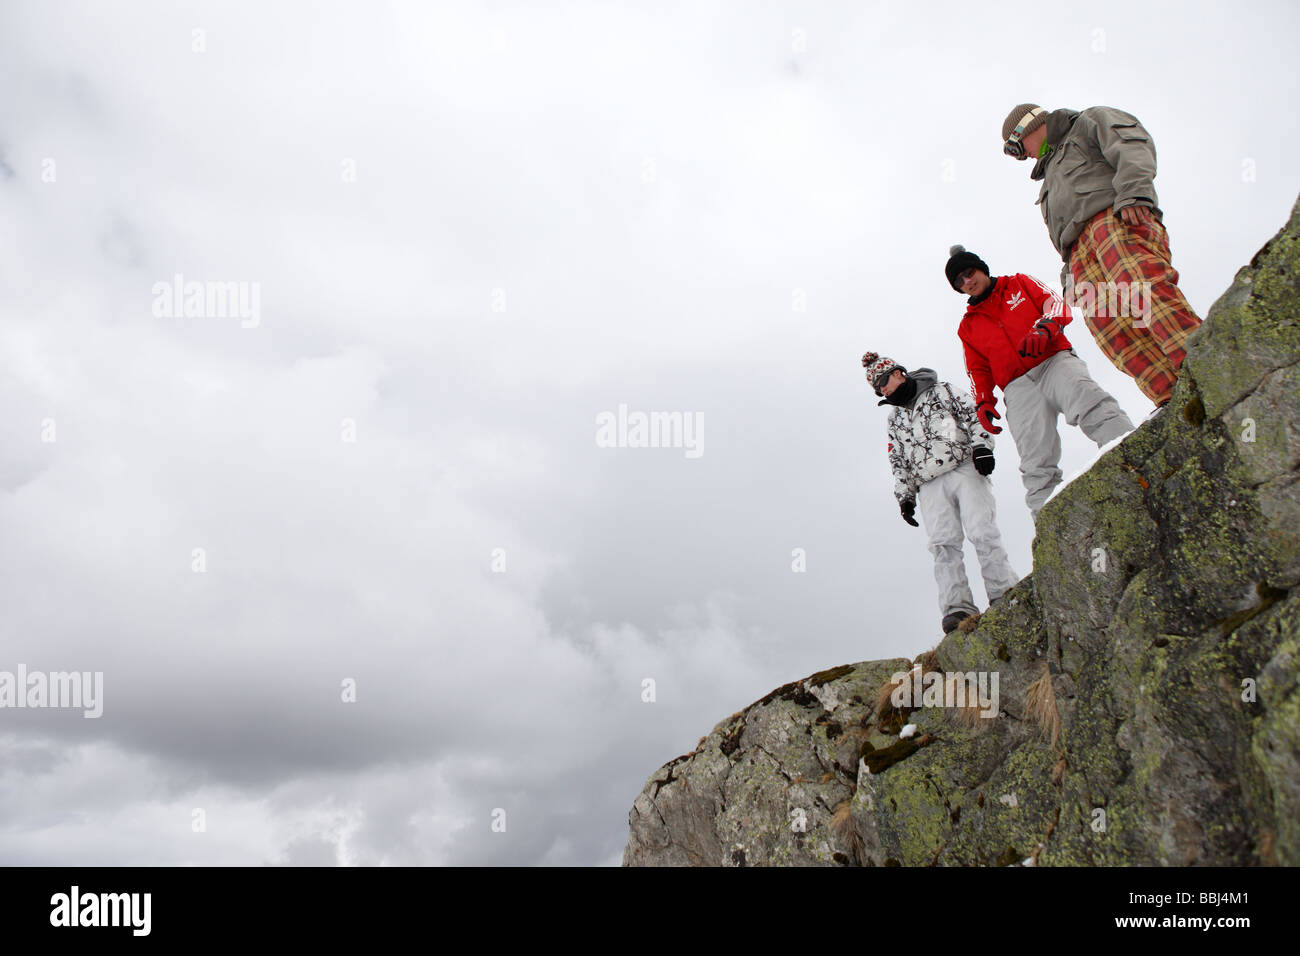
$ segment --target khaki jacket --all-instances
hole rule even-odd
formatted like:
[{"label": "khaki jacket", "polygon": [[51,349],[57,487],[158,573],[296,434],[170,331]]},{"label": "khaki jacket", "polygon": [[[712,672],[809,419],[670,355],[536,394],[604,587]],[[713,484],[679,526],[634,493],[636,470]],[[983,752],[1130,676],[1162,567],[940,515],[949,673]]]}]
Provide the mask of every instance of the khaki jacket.
[{"label": "khaki jacket", "polygon": [[1054,246],[1068,265],[1071,248],[1089,220],[1105,208],[1119,210],[1132,205],[1150,206],[1157,217],[1162,217],[1153,183],[1156,173],[1156,153],[1151,137],[1135,116],[1121,110],[1100,106],[1078,112],[1062,108],[1048,115],[1046,141],[1053,150],[1037,162],[1030,177],[1043,182],[1037,202]]}]

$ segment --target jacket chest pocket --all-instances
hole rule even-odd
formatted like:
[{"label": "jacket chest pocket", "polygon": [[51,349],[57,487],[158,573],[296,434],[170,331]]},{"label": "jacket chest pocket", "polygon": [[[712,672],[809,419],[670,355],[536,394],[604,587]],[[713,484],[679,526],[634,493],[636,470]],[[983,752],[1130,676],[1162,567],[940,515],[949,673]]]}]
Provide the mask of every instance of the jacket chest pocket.
[{"label": "jacket chest pocket", "polygon": [[1080,144],[1067,139],[1056,148],[1056,154],[1053,161],[1059,178],[1067,182],[1074,180],[1082,167],[1088,163],[1089,158],[1087,150]]},{"label": "jacket chest pocket", "polygon": [[1148,142],[1148,138],[1138,123],[1136,121],[1131,123],[1113,123],[1112,128],[1122,141],[1127,142]]},{"label": "jacket chest pocket", "polygon": [[1093,155],[1083,148],[1076,145],[1062,156],[1057,177],[1058,188],[1065,190],[1072,196],[1081,196],[1111,187],[1114,169],[1100,153]]},{"label": "jacket chest pocket", "polygon": [[[1039,200],[1044,220],[1050,227],[1063,225],[1071,215],[1072,209],[1071,198],[1096,191],[1100,184],[1087,182],[1087,157],[1077,150],[1066,148],[1056,161],[1056,168],[1045,178]],[[1056,190],[1059,194],[1054,213],[1049,208],[1048,198],[1051,192],[1048,183],[1054,179],[1056,184]]]}]

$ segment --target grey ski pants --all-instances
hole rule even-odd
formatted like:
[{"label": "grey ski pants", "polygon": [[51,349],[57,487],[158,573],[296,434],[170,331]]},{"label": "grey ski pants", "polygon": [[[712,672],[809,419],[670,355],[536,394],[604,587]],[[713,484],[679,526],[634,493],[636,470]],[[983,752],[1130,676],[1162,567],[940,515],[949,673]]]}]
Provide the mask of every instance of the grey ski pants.
[{"label": "grey ski pants", "polygon": [[942,616],[958,611],[977,612],[966,574],[963,555],[963,529],[974,545],[990,603],[1019,581],[1011,567],[996,524],[996,507],[990,478],[979,475],[969,459],[954,469],[920,485],[917,497],[918,509],[929,538],[929,547],[935,561],[934,570]]},{"label": "grey ski pants", "polygon": [[1077,425],[1099,447],[1131,431],[1134,425],[1115,399],[1092,379],[1084,362],[1069,350],[1059,353],[1008,384],[1004,390],[1007,422],[1020,458],[1020,470],[1026,491],[1026,502],[1034,518],[1063,478],[1060,467],[1061,445],[1057,427],[1057,416],[1063,414],[1068,425]]}]

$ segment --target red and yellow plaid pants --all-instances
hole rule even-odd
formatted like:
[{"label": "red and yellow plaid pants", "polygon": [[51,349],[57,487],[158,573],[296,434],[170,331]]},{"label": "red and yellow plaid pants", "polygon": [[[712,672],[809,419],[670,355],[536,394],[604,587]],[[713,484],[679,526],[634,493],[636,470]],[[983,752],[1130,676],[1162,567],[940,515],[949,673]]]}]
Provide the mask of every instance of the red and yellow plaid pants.
[{"label": "red and yellow plaid pants", "polygon": [[1184,359],[1186,337],[1202,323],[1177,286],[1178,273],[1172,266],[1167,232],[1154,216],[1146,224],[1128,225],[1109,207],[1090,219],[1070,251],[1069,266],[1074,282],[1073,302],[1083,310],[1085,322],[1103,352],[1117,368],[1134,378],[1140,389],[1157,405],[1168,401]]}]

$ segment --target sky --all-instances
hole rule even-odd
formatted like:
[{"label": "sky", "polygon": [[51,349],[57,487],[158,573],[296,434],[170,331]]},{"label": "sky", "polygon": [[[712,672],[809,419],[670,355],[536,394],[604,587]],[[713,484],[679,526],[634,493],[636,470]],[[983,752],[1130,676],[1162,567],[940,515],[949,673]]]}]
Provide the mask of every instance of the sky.
[{"label": "sky", "polygon": [[[999,273],[1025,272],[1055,284],[1061,266],[1037,210],[1028,168],[1001,155],[1000,123],[1015,104],[1119,107],[1139,116],[1158,146],[1158,192],[1183,290],[1201,315],[1286,218],[1300,188],[1293,62],[1300,6],[1277,3],[584,3],[56,3],[0,3],[0,601],[0,670],[102,674],[101,716],[73,708],[0,708],[0,863],[53,865],[613,865],[620,861],[631,803],[654,770],[774,687],[841,663],[920,654],[943,637],[925,534],[900,520],[885,455],[885,420],[859,364],[868,348],[966,386],[957,328],[965,303],[942,279],[949,245],[963,242]],[[993,480],[1003,538],[1017,573],[1030,573],[1032,530],[1009,431],[1001,434]],[[678,413],[696,428],[689,447],[633,447],[635,435],[599,436],[622,413]],[[1094,376],[1139,421],[1151,404],[1104,358],[1080,320],[1066,330]],[[1064,472],[1086,466],[1096,447],[1063,424]],[[175,282],[237,295],[169,303]]]}]

